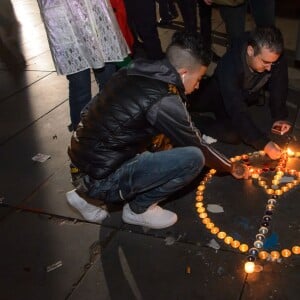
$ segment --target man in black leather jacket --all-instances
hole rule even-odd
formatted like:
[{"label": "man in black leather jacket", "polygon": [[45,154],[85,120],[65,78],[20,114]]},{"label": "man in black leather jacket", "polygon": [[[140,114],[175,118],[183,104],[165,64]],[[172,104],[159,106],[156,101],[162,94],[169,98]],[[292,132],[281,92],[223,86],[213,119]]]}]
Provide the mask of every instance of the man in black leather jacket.
[{"label": "man in black leather jacket", "polygon": [[222,141],[230,143],[237,143],[243,141],[257,149],[262,149],[273,159],[279,158],[281,154],[281,150],[278,145],[271,141],[267,133],[262,130],[255,122],[255,118],[251,117],[248,107],[258,102],[260,92],[263,87],[267,88],[269,92],[269,103],[272,120],[272,128],[281,128],[281,134],[285,133],[291,128],[286,120],[287,116],[287,111],[286,104],[288,85],[288,72],[287,63],[283,51],[283,40],[281,32],[276,28],[271,26],[256,28],[252,33],[245,33],[244,37],[234,42],[231,49],[221,58],[215,70],[213,77],[202,84],[201,89],[189,96],[190,98],[190,111],[205,112],[213,112],[215,116],[215,120],[206,118],[206,122],[200,118],[199,127],[202,132],[212,136]]},{"label": "man in black leather jacket", "polygon": [[[72,137],[68,152],[73,164],[85,174],[80,187],[67,193],[67,199],[70,205],[79,210],[86,220],[101,222],[106,216],[105,211],[86,202],[82,197],[82,192],[90,197],[100,199],[106,202],[126,201],[122,216],[124,222],[158,229],[173,225],[177,220],[177,214],[162,208],[156,204],[192,181],[200,172],[204,164],[221,172],[229,172],[238,178],[243,178],[246,169],[243,165],[233,164],[224,156],[204,142],[199,131],[195,128],[185,107],[186,95],[197,89],[209,63],[209,55],[197,35],[176,33],[166,52],[166,59],[156,61],[138,60],[126,69],[121,70],[108,82],[103,91],[91,101],[88,108],[82,112],[81,122]],[[173,149],[155,152],[145,151],[150,146],[153,139],[157,134],[164,134],[171,142]]]}]

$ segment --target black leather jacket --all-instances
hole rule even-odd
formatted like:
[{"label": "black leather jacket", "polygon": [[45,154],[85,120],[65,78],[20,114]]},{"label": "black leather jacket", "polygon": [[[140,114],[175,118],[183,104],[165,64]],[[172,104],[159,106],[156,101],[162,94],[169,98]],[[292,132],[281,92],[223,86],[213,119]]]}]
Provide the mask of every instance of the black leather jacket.
[{"label": "black leather jacket", "polygon": [[142,151],[149,145],[155,135],[162,133],[171,139],[173,146],[181,147],[188,146],[197,146],[203,151],[207,165],[222,171],[231,171],[231,163],[227,158],[205,143],[201,138],[201,134],[192,124],[184,103],[185,98],[183,85],[179,75],[166,59],[159,61],[136,60],[128,69],[123,69],[116,73],[101,92],[90,103],[88,109],[82,112],[81,122],[72,137],[68,153],[73,163],[85,173],[96,179],[101,179],[106,177],[117,169],[123,163]]}]

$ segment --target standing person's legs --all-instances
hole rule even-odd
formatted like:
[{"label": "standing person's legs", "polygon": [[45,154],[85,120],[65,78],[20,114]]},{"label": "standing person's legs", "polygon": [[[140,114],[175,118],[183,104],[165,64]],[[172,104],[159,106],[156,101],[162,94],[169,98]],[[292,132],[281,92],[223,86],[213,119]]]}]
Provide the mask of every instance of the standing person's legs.
[{"label": "standing person's legs", "polygon": [[91,99],[91,83],[90,69],[85,70],[72,74],[66,76],[69,82],[69,97],[70,115],[71,121],[70,130],[75,130],[77,126],[80,121],[80,112]]},{"label": "standing person's legs", "polygon": [[99,90],[100,91],[109,80],[112,76],[117,70],[117,67],[115,63],[105,63],[105,64],[104,68],[98,69],[93,69],[93,70],[97,84],[98,84]]},{"label": "standing person's legs", "polygon": [[252,14],[256,24],[256,26],[268,26],[275,25],[275,0],[248,0]]},{"label": "standing person's legs", "polygon": [[227,34],[228,34],[229,42],[229,46],[233,40],[240,37],[245,31],[245,23],[247,8],[247,4],[245,3],[243,4],[235,7],[225,6],[220,6],[220,13],[223,20],[224,21]]},{"label": "standing person's legs", "polygon": [[160,41],[157,29],[156,18],[156,7],[155,0],[143,0],[145,1],[137,0],[125,0],[126,9],[128,12],[128,18],[131,18],[132,23],[131,25],[143,41],[143,45],[147,56],[150,59],[161,59],[164,55],[162,50]]},{"label": "standing person's legs", "polygon": [[212,7],[208,5],[202,0],[198,0],[199,9],[200,25],[200,31],[204,42],[210,49],[212,41],[211,36],[211,23],[212,11]]},{"label": "standing person's legs", "polygon": [[159,7],[159,13],[161,20],[166,21],[170,21],[172,20],[172,16],[170,12],[169,7],[168,0],[157,0]]},{"label": "standing person's legs", "polygon": [[197,4],[196,0],[179,0],[178,4],[180,9],[184,24],[184,27],[187,32],[193,32],[191,33],[197,32],[197,13],[196,15]]}]

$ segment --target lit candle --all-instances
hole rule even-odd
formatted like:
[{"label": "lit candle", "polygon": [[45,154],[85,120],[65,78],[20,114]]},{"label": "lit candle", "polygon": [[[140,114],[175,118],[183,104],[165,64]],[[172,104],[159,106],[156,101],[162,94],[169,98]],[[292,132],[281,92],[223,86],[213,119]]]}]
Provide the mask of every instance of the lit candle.
[{"label": "lit candle", "polygon": [[271,258],[274,260],[278,259],[280,257],[280,253],[277,251],[272,251],[271,254]]},{"label": "lit candle", "polygon": [[202,191],[205,190],[205,186],[203,185],[199,185],[198,187],[198,191]]},{"label": "lit candle", "polygon": [[289,147],[287,150],[287,154],[289,157],[293,157],[295,154],[294,150],[293,152]]},{"label": "lit candle", "polygon": [[294,185],[293,182],[289,182],[288,184],[287,182],[287,186],[289,189],[293,188]]},{"label": "lit candle", "polygon": [[291,255],[291,251],[288,249],[284,249],[281,251],[281,255],[284,257],[289,257]]},{"label": "lit candle", "polygon": [[244,252],[248,251],[248,247],[249,248],[247,244],[242,244],[239,246],[239,250],[242,252]]},{"label": "lit candle", "polygon": [[207,224],[211,221],[210,218],[203,218],[202,222],[203,224]]},{"label": "lit candle", "polygon": [[207,218],[207,213],[203,212],[199,214],[199,216],[202,220],[203,219]]},{"label": "lit candle", "polygon": [[233,239],[231,236],[227,236],[224,238],[224,242],[229,245],[230,244],[232,244],[230,243],[234,240]]},{"label": "lit candle", "polygon": [[215,169],[210,169],[209,173],[213,175],[217,172],[216,171]]},{"label": "lit candle", "polygon": [[300,246],[293,246],[292,248],[292,252],[295,254],[300,254]]},{"label": "lit candle", "polygon": [[295,175],[297,171],[295,169],[291,169],[290,171],[289,169],[289,174],[293,176],[294,175]]},{"label": "lit candle", "polygon": [[287,192],[289,189],[289,187],[288,186],[285,186],[281,187],[281,189],[283,192]]},{"label": "lit candle", "polygon": [[238,240],[234,240],[231,242],[231,246],[234,248],[238,248],[240,246],[240,242]]},{"label": "lit candle", "polygon": [[203,202],[198,202],[194,205],[198,208],[201,207],[203,207],[204,203],[203,205]]},{"label": "lit candle", "polygon": [[272,179],[272,184],[277,186],[279,184],[279,180],[274,179],[273,181]]},{"label": "lit candle", "polygon": [[212,229],[214,227],[214,223],[210,222],[206,224],[206,228],[208,229]]},{"label": "lit candle", "polygon": [[217,234],[218,233],[220,229],[217,227],[213,227],[211,230],[212,235],[213,234]]},{"label": "lit candle", "polygon": [[274,194],[274,190],[269,188],[269,189],[266,190],[266,193],[269,194]]},{"label": "lit candle", "polygon": [[275,195],[282,195],[283,193],[284,192],[280,189],[276,189],[278,190],[275,190]]},{"label": "lit candle", "polygon": [[268,258],[269,254],[268,252],[264,251],[260,251],[258,256],[259,256],[260,259],[264,259],[263,260]]},{"label": "lit candle", "polygon": [[217,234],[217,237],[220,239],[224,239],[225,238],[227,234],[225,232],[221,231]]},{"label": "lit candle", "polygon": [[245,263],[244,268],[246,273],[253,273],[255,269],[255,265],[254,262],[249,262],[249,261]]},{"label": "lit candle", "polygon": [[205,207],[198,207],[197,210],[198,213],[204,213],[205,211]]},{"label": "lit candle", "polygon": [[259,240],[256,240],[254,243],[254,247],[259,248],[257,249],[261,249],[263,246],[263,242]]},{"label": "lit candle", "polygon": [[196,201],[203,201],[203,196],[196,196]]},{"label": "lit candle", "polygon": [[256,172],[253,172],[251,176],[253,179],[257,179],[259,176],[260,175]]},{"label": "lit candle", "polygon": [[263,186],[262,187],[266,186],[266,181],[262,180],[259,180],[258,182],[259,186]]}]

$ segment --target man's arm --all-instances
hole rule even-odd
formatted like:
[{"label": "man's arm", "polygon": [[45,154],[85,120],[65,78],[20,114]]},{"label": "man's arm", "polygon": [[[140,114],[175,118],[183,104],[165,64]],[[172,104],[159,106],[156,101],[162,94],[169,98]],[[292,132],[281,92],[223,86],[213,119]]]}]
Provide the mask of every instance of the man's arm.
[{"label": "man's arm", "polygon": [[287,110],[286,103],[288,92],[288,70],[287,61],[285,55],[283,55],[274,66],[272,66],[271,72],[271,76],[268,84],[268,88],[270,96],[269,104],[273,122],[286,120],[288,114]]},{"label": "man's arm", "polygon": [[176,95],[168,95],[156,104],[148,111],[147,116],[148,121],[160,132],[164,134],[171,139],[173,145],[178,147],[191,146],[195,146],[200,148],[204,154],[207,166],[214,168],[221,172],[232,172],[232,164],[225,156],[209,145],[201,138],[201,134],[191,121],[190,115],[180,97]]}]

